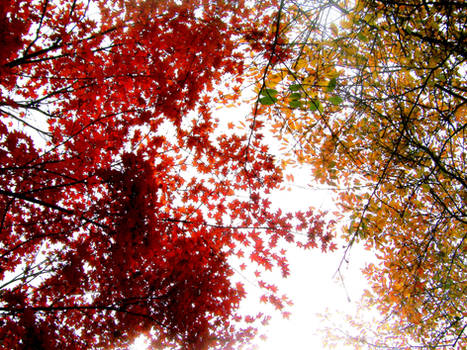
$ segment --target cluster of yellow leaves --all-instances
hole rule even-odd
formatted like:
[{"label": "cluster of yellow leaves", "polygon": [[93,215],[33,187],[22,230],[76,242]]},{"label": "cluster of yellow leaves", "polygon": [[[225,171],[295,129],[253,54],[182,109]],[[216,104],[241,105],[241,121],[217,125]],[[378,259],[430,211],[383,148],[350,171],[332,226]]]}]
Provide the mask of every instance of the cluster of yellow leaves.
[{"label": "cluster of yellow leaves", "polygon": [[467,204],[466,89],[467,55],[465,29],[467,18],[464,5],[442,2],[406,1],[402,4],[384,1],[358,1],[354,4],[322,0],[301,6],[289,5],[287,14],[289,43],[295,54],[294,58],[267,71],[266,88],[274,92],[274,104],[261,110],[268,116],[273,132],[291,148],[298,161],[312,165],[314,179],[328,185],[348,189],[339,192],[338,205],[353,220],[343,234],[350,244],[363,239],[367,247],[378,253],[381,265],[367,267],[366,273],[372,288],[372,296],[366,298],[369,304],[376,305],[381,313],[398,319],[399,337],[410,339],[429,348],[446,345],[463,347],[467,345],[466,327],[467,321],[467,242]]}]

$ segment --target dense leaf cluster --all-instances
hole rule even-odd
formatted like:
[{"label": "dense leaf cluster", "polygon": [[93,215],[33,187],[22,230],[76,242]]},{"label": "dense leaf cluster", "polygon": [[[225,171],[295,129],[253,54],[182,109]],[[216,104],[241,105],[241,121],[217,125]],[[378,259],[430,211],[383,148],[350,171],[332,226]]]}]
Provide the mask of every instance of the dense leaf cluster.
[{"label": "dense leaf cluster", "polygon": [[[269,39],[266,33],[274,18],[239,1],[162,1],[8,0],[0,2],[0,281],[0,347],[4,349],[82,349],[128,346],[138,334],[146,334],[155,346],[189,349],[238,347],[255,334],[255,328],[237,325],[242,316],[235,313],[245,293],[242,283],[232,283],[234,255],[255,265],[258,273],[277,266],[285,276],[289,273],[280,241],[293,241],[294,224],[311,238],[307,245],[322,240],[325,247],[329,240],[318,216],[298,214],[297,219],[271,208],[266,194],[282,181],[281,174],[261,137],[260,125],[254,123],[246,133],[221,134],[210,111],[217,94],[213,89],[223,76],[238,77],[244,69],[246,51],[262,49]],[[262,299],[281,309],[287,301],[272,284],[258,280],[264,292]],[[266,42],[256,48],[250,41],[253,34]],[[246,318],[249,322],[264,318],[260,315]]]},{"label": "dense leaf cluster", "polygon": [[376,306],[385,318],[381,329],[392,329],[387,338],[382,336],[373,343],[367,339],[364,345],[405,347],[415,345],[430,348],[449,346],[466,347],[466,309],[467,195],[466,120],[466,4],[454,1],[319,1],[303,3],[287,2],[283,3],[283,33],[295,54],[268,71],[259,83],[268,94],[259,100],[269,118],[274,132],[294,149],[292,158],[312,166],[314,179],[335,189],[337,201],[344,218],[351,218],[344,234],[349,246],[360,240],[379,257],[380,265],[370,265],[365,271],[372,288],[365,300],[369,306]]}]

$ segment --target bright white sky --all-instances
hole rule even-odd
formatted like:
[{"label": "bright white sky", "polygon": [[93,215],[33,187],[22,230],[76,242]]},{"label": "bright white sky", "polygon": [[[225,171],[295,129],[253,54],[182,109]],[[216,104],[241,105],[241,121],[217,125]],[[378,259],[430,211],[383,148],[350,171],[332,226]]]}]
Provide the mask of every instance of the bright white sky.
[{"label": "bright white sky", "polygon": [[[268,340],[259,346],[259,350],[278,350],[291,349],[295,350],[322,349],[322,335],[317,331],[324,326],[321,318],[316,314],[325,314],[327,309],[345,314],[354,314],[356,303],[359,299],[366,285],[366,281],[360,270],[364,263],[371,260],[371,254],[358,246],[352,249],[349,258],[349,264],[344,264],[342,270],[345,286],[334,276],[343,255],[343,244],[341,243],[338,250],[334,252],[322,253],[319,248],[310,250],[288,249],[291,275],[286,279],[277,283],[295,304],[290,310],[292,314],[289,319],[284,319],[279,315],[275,315],[267,329],[266,333]],[[328,209],[333,207],[329,192],[315,189],[304,190],[303,185],[309,184],[311,180],[308,175],[295,169],[295,181],[299,186],[292,187],[292,191],[275,194],[273,203],[280,203],[283,209],[293,210],[306,209],[311,205]]]}]

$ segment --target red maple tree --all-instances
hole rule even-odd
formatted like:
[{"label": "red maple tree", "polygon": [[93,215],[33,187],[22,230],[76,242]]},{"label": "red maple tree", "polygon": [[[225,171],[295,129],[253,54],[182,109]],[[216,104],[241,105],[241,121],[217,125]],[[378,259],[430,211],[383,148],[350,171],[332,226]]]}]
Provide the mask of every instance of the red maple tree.
[{"label": "red maple tree", "polygon": [[[237,76],[243,71],[246,40],[239,40],[260,27],[267,31],[275,16],[259,15],[239,1],[165,1],[5,0],[0,3],[0,222],[0,347],[7,349],[84,349],[127,345],[140,333],[148,334],[155,346],[190,349],[235,347],[254,335],[254,328],[243,329],[236,325],[236,310],[245,293],[242,285],[230,282],[233,271],[228,258],[249,251],[247,258],[266,269],[279,266],[285,276],[288,272],[284,252],[277,246],[280,240],[292,241],[293,216],[270,209],[266,194],[281,182],[281,174],[267,148],[261,141],[260,123],[255,123],[247,135],[238,134],[213,136],[218,124],[210,111],[214,94],[212,90],[224,75]],[[324,233],[322,219],[309,213],[296,215],[295,226],[309,234],[311,246],[319,239],[326,245],[330,237]],[[269,301],[281,308],[282,302],[271,285],[261,282]]]}]

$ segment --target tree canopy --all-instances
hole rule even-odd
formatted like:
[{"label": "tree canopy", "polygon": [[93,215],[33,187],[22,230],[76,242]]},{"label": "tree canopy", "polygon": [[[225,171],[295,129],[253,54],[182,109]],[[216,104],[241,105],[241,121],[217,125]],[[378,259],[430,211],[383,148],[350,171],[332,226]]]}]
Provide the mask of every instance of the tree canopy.
[{"label": "tree canopy", "polygon": [[297,162],[311,165],[313,179],[334,189],[341,218],[350,222],[343,230],[349,248],[358,240],[377,254],[380,263],[370,265],[364,270],[371,286],[364,299],[368,307],[376,306],[385,318],[380,330],[392,336],[380,337],[374,342],[356,337],[353,343],[372,348],[391,346],[398,348],[411,347],[435,348],[449,346],[463,348],[467,345],[466,328],[467,177],[466,120],[466,4],[460,1],[324,1],[307,2],[283,1],[282,6],[283,13],[278,45],[291,49],[290,56],[269,60],[268,70],[253,68],[258,80],[260,115],[266,116],[274,133],[291,151],[284,165]]},{"label": "tree canopy", "polygon": [[[300,213],[288,214],[271,208],[267,194],[282,182],[282,174],[262,138],[260,123],[254,123],[244,132],[221,133],[211,112],[215,102],[223,99],[218,86],[234,91],[247,62],[248,53],[265,49],[256,39],[271,43],[270,27],[277,25],[274,3],[263,2],[269,11],[236,1],[78,0],[7,0],[0,3],[1,50],[0,55],[0,345],[6,349],[81,349],[128,346],[138,334],[146,334],[155,346],[168,346],[173,349],[238,348],[255,334],[253,322],[268,319],[263,315],[238,315],[237,309],[246,292],[242,284],[232,282],[235,258],[256,265],[257,283],[264,292],[261,299],[281,310],[288,301],[274,285],[261,279],[261,271],[277,268],[285,276],[289,273],[281,242],[294,242],[294,229],[309,237],[297,243],[305,248],[320,242],[325,250],[331,238],[320,215]],[[227,76],[230,87],[221,82]]]},{"label": "tree canopy", "polygon": [[[0,3],[0,288],[0,345],[6,349],[108,348],[128,346],[138,334],[148,335],[153,346],[183,349],[219,349],[240,348],[256,335],[258,322],[267,322],[267,314],[241,315],[237,309],[246,292],[243,283],[234,283],[233,274],[249,264],[263,293],[260,300],[282,310],[289,301],[272,282],[262,279],[262,272],[276,268],[285,277],[289,272],[283,243],[334,250],[333,235],[342,233],[349,251],[357,241],[376,254],[379,262],[364,269],[371,287],[362,300],[364,309],[377,308],[383,321],[374,325],[351,321],[361,335],[347,338],[356,348],[466,348],[467,177],[466,142],[466,49],[467,5],[460,1],[345,1],[323,0],[308,1],[140,0],[5,0]],[[287,213],[273,208],[267,195],[283,183],[283,171],[296,162],[311,167],[310,178],[334,190],[338,209],[335,220],[327,221],[318,211]],[[244,128],[221,127],[225,122],[213,116],[213,108],[239,101],[241,84],[255,81],[258,90]],[[273,155],[266,136],[273,133],[290,151],[285,160]]]}]

